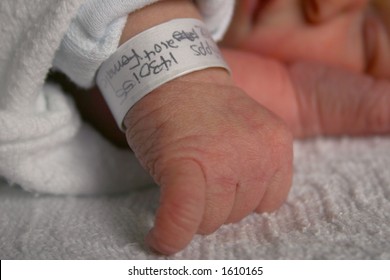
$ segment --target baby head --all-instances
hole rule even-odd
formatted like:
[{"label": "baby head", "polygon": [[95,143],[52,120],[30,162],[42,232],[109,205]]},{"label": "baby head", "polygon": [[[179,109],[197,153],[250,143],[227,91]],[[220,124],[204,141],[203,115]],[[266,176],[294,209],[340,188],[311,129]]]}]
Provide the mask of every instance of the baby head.
[{"label": "baby head", "polygon": [[379,78],[390,78],[390,1],[386,0],[238,0],[233,22],[223,42],[225,46],[238,47],[245,50],[263,54],[288,62],[296,60],[312,60],[336,66],[343,67],[356,72],[365,72]]}]

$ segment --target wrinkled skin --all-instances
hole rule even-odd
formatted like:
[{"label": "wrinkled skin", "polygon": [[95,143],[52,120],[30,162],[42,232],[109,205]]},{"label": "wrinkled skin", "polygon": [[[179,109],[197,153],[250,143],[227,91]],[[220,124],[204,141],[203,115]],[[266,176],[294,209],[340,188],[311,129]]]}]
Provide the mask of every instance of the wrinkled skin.
[{"label": "wrinkled skin", "polygon": [[165,85],[156,92],[144,98],[134,110],[130,112],[126,122],[128,126],[127,139],[136,155],[161,187],[161,200],[154,228],[149,235],[148,242],[152,247],[160,252],[168,254],[176,252],[188,244],[195,233],[210,234],[225,223],[237,222],[254,211],[272,211],[280,207],[290,189],[292,170],[292,137],[286,125],[266,109],[260,106],[246,95],[242,90],[233,86],[218,85],[207,83],[182,81]]}]

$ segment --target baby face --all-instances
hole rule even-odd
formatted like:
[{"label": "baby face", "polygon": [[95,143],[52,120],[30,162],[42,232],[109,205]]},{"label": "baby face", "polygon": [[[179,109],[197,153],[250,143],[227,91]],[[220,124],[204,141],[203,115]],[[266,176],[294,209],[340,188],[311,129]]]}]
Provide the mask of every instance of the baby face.
[{"label": "baby face", "polygon": [[312,60],[336,66],[343,67],[356,72],[365,72],[379,78],[390,78],[390,1],[386,0],[237,0],[236,12],[230,29],[227,33],[226,38],[223,43],[227,46],[238,47],[242,49],[271,56],[288,62],[296,60]]}]

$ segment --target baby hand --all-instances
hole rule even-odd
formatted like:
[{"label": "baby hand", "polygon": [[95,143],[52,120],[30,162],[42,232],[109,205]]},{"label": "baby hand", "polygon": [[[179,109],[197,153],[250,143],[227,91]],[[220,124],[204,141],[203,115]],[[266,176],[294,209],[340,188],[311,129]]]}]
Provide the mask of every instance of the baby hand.
[{"label": "baby hand", "polygon": [[[205,234],[212,233],[223,224],[236,222],[253,212],[272,211],[280,207],[287,195],[291,184],[292,170],[292,136],[282,121],[250,98],[241,90],[231,85],[225,85],[201,78],[191,79],[197,74],[191,74],[164,85],[145,97],[132,108],[125,119],[127,140],[140,161],[161,187],[161,199],[154,226],[147,237],[148,244],[157,251],[166,254],[172,254],[184,248],[191,240],[196,233]],[[203,70],[203,74],[213,70]]]}]

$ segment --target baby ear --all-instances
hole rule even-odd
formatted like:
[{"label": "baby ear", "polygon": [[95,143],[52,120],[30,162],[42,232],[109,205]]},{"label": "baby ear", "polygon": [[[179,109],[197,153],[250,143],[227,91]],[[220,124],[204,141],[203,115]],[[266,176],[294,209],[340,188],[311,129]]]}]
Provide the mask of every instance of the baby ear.
[{"label": "baby ear", "polygon": [[303,6],[305,14],[307,20],[311,23],[317,24],[331,19],[345,13],[355,12],[364,9],[370,0],[303,0]]}]

